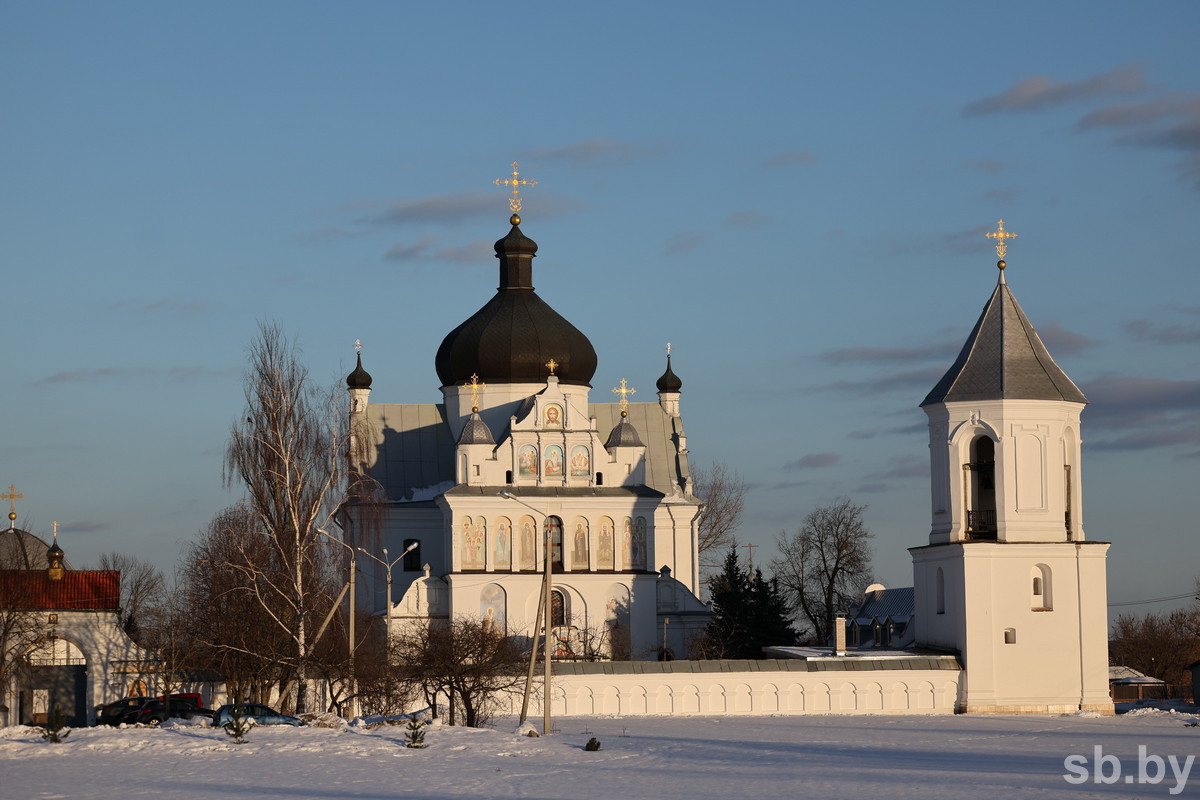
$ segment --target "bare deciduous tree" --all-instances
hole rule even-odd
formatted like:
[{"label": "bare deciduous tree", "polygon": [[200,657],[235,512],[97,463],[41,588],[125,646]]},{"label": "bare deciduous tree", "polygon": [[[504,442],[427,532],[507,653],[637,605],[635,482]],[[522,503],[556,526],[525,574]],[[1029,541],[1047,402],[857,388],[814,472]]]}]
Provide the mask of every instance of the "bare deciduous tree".
[{"label": "bare deciduous tree", "polygon": [[701,569],[709,574],[721,568],[725,552],[738,544],[734,533],[740,525],[747,487],[741,474],[732,472],[726,463],[717,461],[707,468],[697,468],[692,471],[693,494],[705,502],[705,509],[700,521],[697,546]]},{"label": "bare deciduous tree", "polygon": [[[9,693],[11,682],[19,677],[28,664],[27,654],[44,639],[44,615],[36,609],[28,590],[28,583],[22,579],[22,571],[6,569],[0,572],[0,707]],[[0,712],[0,724],[7,724],[6,714]]]},{"label": "bare deciduous tree", "polygon": [[1143,616],[1120,615],[1112,630],[1109,646],[1110,663],[1131,667],[1148,676],[1166,681],[1171,687],[1179,687],[1184,697],[1190,693],[1190,674],[1183,668],[1200,658],[1200,611],[1194,606],[1160,614],[1150,613]]},{"label": "bare deciduous tree", "polygon": [[239,480],[247,489],[247,503],[271,545],[279,570],[254,563],[237,564],[247,581],[245,590],[292,643],[286,662],[295,673],[297,689],[295,707],[298,714],[306,711],[307,664],[314,650],[313,625],[329,607],[315,608],[319,591],[322,552],[315,529],[328,524],[347,493],[347,482],[356,475],[348,470],[349,416],[342,393],[332,390],[323,392],[310,383],[306,368],[300,363],[298,348],[273,324],[261,324],[258,338],[251,344],[245,382],[246,412],[243,420],[233,425],[226,454],[225,477],[227,485]]},{"label": "bare deciduous tree", "polygon": [[166,586],[162,572],[152,564],[132,556],[115,552],[108,552],[100,556],[99,569],[116,571],[121,574],[120,587],[120,624],[127,634],[138,641],[139,636],[139,625],[144,615],[149,612],[156,599],[163,597]]},{"label": "bare deciduous tree", "polygon": [[846,498],[840,498],[809,513],[799,531],[791,535],[781,532],[777,537],[778,557],[772,560],[771,567],[789,601],[799,612],[814,643],[827,642],[832,630],[832,615],[854,604],[870,581],[872,535],[862,522],[866,505],[858,505]]},{"label": "bare deciduous tree", "polygon": [[185,555],[180,566],[180,582],[185,604],[191,611],[186,621],[197,649],[197,665],[218,672],[224,679],[230,696],[240,701],[270,703],[272,686],[282,686],[283,674],[279,659],[288,657],[291,649],[290,638],[252,595],[253,589],[245,570],[232,566],[238,564],[257,564],[267,570],[274,564],[275,551],[267,537],[261,535],[257,516],[243,503],[223,510],[213,519]]},{"label": "bare deciduous tree", "polygon": [[505,636],[480,620],[468,617],[457,617],[450,621],[435,621],[408,629],[395,637],[393,656],[397,664],[411,679],[424,687],[428,697],[442,693],[448,698],[451,715],[450,722],[454,724],[456,710],[462,710],[464,726],[477,727],[488,719],[496,694],[513,689],[524,681],[523,667],[527,655],[512,637]]}]

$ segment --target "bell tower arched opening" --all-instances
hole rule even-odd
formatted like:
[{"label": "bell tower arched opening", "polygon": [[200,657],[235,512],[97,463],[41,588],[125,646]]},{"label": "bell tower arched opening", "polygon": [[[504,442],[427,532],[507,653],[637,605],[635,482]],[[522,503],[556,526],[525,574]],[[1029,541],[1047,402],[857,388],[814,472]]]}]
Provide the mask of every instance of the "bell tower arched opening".
[{"label": "bell tower arched opening", "polygon": [[994,540],[997,536],[996,490],[995,469],[995,444],[989,436],[978,436],[972,442],[970,448],[970,462],[964,465],[966,474],[967,506],[967,533],[970,538]]}]

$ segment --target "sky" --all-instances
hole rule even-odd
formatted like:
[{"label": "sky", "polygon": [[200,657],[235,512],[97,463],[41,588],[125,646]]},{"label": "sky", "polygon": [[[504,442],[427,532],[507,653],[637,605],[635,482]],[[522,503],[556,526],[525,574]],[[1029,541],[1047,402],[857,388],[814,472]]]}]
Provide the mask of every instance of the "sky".
[{"label": "sky", "polygon": [[[1109,600],[1116,603],[1185,595],[1194,589],[1197,513],[1185,503],[1200,474],[1200,308],[1195,249],[1200,196],[1200,4],[1189,2],[854,3],[642,3],[132,2],[0,2],[0,299],[3,309],[0,487],[16,486],[20,524],[47,536],[55,520],[69,560],[94,567],[103,552],[134,554],[169,571],[207,521],[241,494],[223,483],[222,457],[231,424],[243,412],[242,367],[260,322],[276,322],[300,343],[313,379],[333,385],[350,372],[358,339],[377,402],[439,402],[434,356],[442,337],[493,295],[497,271],[490,244],[508,231],[507,193],[494,185],[518,160],[522,177],[539,182],[524,193],[522,230],[540,245],[534,273],[538,294],[589,336],[599,355],[592,400],[604,402],[623,377],[649,401],[671,341],[693,464],[726,463],[749,484],[740,536],[764,565],[780,531],[794,532],[811,509],[843,496],[867,505],[876,577],[889,585],[912,585],[908,548],[927,543],[930,515],[926,419],[917,406],[953,360],[996,283],[995,252],[985,235],[1002,217],[1011,232],[1006,280],[1057,361],[1084,391],[1083,520],[1088,539],[1110,541]],[[1136,613],[1180,606],[1179,600],[1113,609]]]}]

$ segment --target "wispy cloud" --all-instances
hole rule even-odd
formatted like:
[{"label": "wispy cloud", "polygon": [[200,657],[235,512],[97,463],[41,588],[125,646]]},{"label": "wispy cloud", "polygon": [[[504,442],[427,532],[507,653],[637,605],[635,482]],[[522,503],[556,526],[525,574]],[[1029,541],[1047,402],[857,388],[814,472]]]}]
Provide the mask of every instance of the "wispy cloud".
[{"label": "wispy cloud", "polygon": [[833,466],[840,461],[840,455],[835,453],[814,453],[805,455],[798,459],[788,462],[783,465],[783,469],[788,470],[819,469]]},{"label": "wispy cloud", "polygon": [[1175,95],[1141,103],[1114,105],[1091,112],[1079,120],[1079,129],[1085,131],[1101,129],[1121,129],[1125,131],[1114,139],[1114,144],[1166,149],[1180,152],[1182,156],[1176,167],[1181,178],[1195,181],[1196,188],[1200,189],[1200,95]]},{"label": "wispy cloud", "polygon": [[1178,324],[1158,325],[1144,319],[1136,319],[1122,325],[1123,330],[1134,339],[1169,344],[1187,344],[1200,342],[1200,322],[1189,325]]},{"label": "wispy cloud", "polygon": [[1181,380],[1154,378],[1113,376],[1109,375],[1088,382],[1084,388],[1091,403],[1085,419],[1091,432],[1088,441],[1088,447],[1097,450],[1143,450],[1200,444],[1200,380]]},{"label": "wispy cloud", "polygon": [[592,138],[560,146],[533,148],[519,154],[520,159],[538,162],[559,162],[579,166],[624,166],[638,161],[658,158],[670,149],[664,145],[633,144],[609,138]]},{"label": "wispy cloud", "polygon": [[806,150],[802,151],[787,151],[771,156],[764,160],[763,167],[770,169],[795,166],[805,166],[810,165],[816,162],[816,157],[811,151]]},{"label": "wispy cloud", "polygon": [[492,254],[492,243],[483,239],[476,240],[466,245],[435,247],[436,238],[427,236],[411,244],[399,243],[392,246],[385,255],[385,259],[398,262],[427,261],[451,263],[485,263],[488,256]]},{"label": "wispy cloud", "polygon": [[363,224],[378,226],[417,224],[452,224],[497,213],[498,203],[496,194],[480,191],[471,191],[398,201],[393,203],[381,212],[362,217],[359,221]]},{"label": "wispy cloud", "polygon": [[821,360],[830,363],[845,363],[849,362],[866,363],[885,363],[923,361],[935,359],[946,360],[953,357],[955,348],[961,347],[961,343],[952,343],[948,341],[914,347],[851,347],[825,351],[819,356]]},{"label": "wispy cloud", "polygon": [[820,387],[831,391],[855,393],[878,393],[899,390],[917,391],[922,395],[934,386],[949,366],[949,362],[941,365],[874,376],[859,380],[842,380],[831,382]]},{"label": "wispy cloud", "polygon": [[705,233],[701,231],[687,231],[675,235],[665,244],[664,251],[667,254],[677,254],[687,252],[693,250],[704,242],[707,237]]},{"label": "wispy cloud", "polygon": [[112,527],[106,523],[99,523],[88,521],[78,521],[80,522],[63,523],[59,525],[59,533],[90,533],[108,530]]},{"label": "wispy cloud", "polygon": [[158,368],[154,367],[105,367],[65,371],[52,374],[34,382],[34,386],[68,383],[77,383],[132,380],[141,381],[166,381],[178,383],[226,377],[240,373],[240,369],[215,370],[207,367],[192,366],[186,367]]},{"label": "wispy cloud", "polygon": [[884,469],[866,476],[870,479],[878,481],[893,479],[928,478],[930,468],[928,459],[913,455],[901,455],[890,458]]},{"label": "wispy cloud", "polygon": [[1066,329],[1056,321],[1050,321],[1036,326],[1037,333],[1052,355],[1075,355],[1097,344],[1096,340],[1084,335]]},{"label": "wispy cloud", "polygon": [[775,223],[776,219],[758,209],[749,209],[730,213],[725,220],[725,225],[735,228],[749,229],[766,227]]},{"label": "wispy cloud", "polygon": [[909,435],[926,433],[928,423],[922,422],[909,425],[880,428],[864,429],[848,433],[847,436],[854,439],[872,439],[880,436],[889,435]]},{"label": "wispy cloud", "polygon": [[1000,94],[978,100],[967,105],[963,113],[968,116],[1003,112],[1040,110],[1087,100],[1103,99],[1143,92],[1147,87],[1141,66],[1136,64],[1125,64],[1105,73],[1081,80],[1056,82],[1047,76],[1034,76],[1018,82]]},{"label": "wispy cloud", "polygon": [[1013,161],[1003,161],[995,159],[983,158],[973,158],[964,160],[963,165],[968,169],[981,172],[988,174],[998,174],[1016,167],[1017,163]]},{"label": "wispy cloud", "polygon": [[859,485],[855,491],[855,495],[872,494],[877,494],[893,490],[893,486],[889,484],[880,482],[867,482]]},{"label": "wispy cloud", "polygon": [[983,192],[983,198],[997,204],[1010,204],[1014,202],[1019,191],[1016,187],[992,188]]}]

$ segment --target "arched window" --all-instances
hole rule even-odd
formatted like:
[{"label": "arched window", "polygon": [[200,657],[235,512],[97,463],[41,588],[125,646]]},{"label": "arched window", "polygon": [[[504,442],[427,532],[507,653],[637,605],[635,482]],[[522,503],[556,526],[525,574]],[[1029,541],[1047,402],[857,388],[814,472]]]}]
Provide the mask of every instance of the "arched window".
[{"label": "arched window", "polygon": [[551,590],[550,617],[551,627],[561,627],[566,625],[569,618],[567,597],[564,592],[558,589]]},{"label": "arched window", "polygon": [[1016,644],[1016,632],[1015,628],[1006,628],[1004,631],[1004,644]]},{"label": "arched window", "polygon": [[563,569],[563,527],[561,519],[555,516],[547,516],[545,522],[545,526],[548,537],[551,543],[551,556],[552,570],[559,571]]},{"label": "arched window", "polygon": [[1048,611],[1053,609],[1052,596],[1052,572],[1046,564],[1037,564],[1031,570],[1030,578],[1031,592],[1031,609],[1036,610]]},{"label": "arched window", "polygon": [[973,539],[995,539],[997,534],[996,496],[995,485],[995,444],[988,436],[978,436],[971,443],[970,461],[966,466],[966,475],[969,480],[966,531]]},{"label": "arched window", "polygon": [[402,566],[403,570],[409,572],[421,571],[421,554],[420,541],[416,539],[404,539],[404,545],[406,549],[415,544],[415,548],[405,553]]}]

